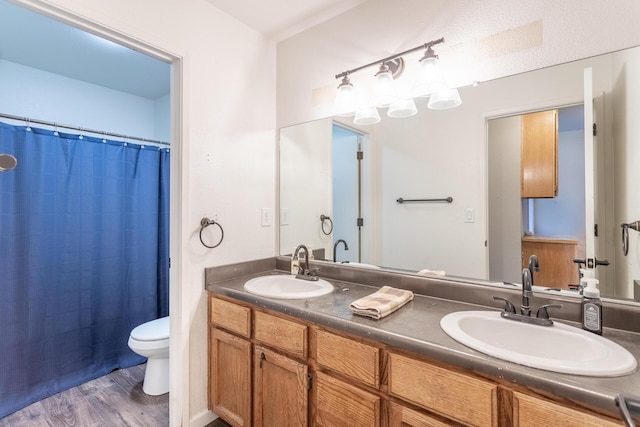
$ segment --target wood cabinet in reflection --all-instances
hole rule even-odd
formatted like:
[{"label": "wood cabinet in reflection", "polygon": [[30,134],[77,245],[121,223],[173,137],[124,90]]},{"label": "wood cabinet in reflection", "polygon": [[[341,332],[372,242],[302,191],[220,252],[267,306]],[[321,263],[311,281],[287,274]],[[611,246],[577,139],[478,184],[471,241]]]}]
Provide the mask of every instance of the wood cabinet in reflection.
[{"label": "wood cabinet in reflection", "polygon": [[522,115],[521,167],[521,198],[552,198],[557,196],[558,192],[558,143],[557,110],[550,110]]},{"label": "wood cabinet in reflection", "polygon": [[522,236],[522,267],[527,268],[529,257],[534,254],[538,257],[540,271],[534,273],[534,284],[541,286],[565,289],[569,289],[569,285],[577,285],[579,281],[578,266],[573,261],[578,255],[578,240],[549,238],[528,236]]}]

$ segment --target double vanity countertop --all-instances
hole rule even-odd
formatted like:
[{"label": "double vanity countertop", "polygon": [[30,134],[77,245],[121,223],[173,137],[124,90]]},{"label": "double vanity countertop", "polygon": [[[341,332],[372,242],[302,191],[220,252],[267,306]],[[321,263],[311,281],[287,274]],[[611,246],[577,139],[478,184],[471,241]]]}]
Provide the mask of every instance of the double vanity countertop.
[{"label": "double vanity countertop", "polygon": [[[619,410],[614,400],[618,394],[640,400],[640,371],[620,377],[592,377],[557,373],[523,366],[489,356],[458,343],[441,329],[440,324],[442,317],[452,312],[474,310],[497,310],[497,308],[431,296],[421,294],[414,289],[414,299],[397,311],[379,320],[354,315],[349,307],[350,303],[376,291],[379,286],[370,286],[353,281],[322,276],[322,269],[319,276],[333,284],[334,290],[327,295],[303,300],[266,298],[249,293],[243,287],[245,282],[254,277],[277,274],[290,274],[273,260],[261,260],[256,262],[205,269],[206,290],[264,308],[375,341],[473,371],[485,376],[558,396],[586,407],[597,408],[614,416],[619,416]],[[640,356],[640,334],[605,327],[603,336],[621,345],[636,357]],[[358,269],[351,267],[346,277],[358,277]],[[579,324],[562,321],[578,328]],[[390,282],[393,287],[403,287]]]}]

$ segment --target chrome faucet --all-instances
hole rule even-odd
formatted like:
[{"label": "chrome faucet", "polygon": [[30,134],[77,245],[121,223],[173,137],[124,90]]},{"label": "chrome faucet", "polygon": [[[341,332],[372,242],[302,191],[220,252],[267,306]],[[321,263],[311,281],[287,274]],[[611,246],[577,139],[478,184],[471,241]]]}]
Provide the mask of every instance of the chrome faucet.
[{"label": "chrome faucet", "polygon": [[296,249],[294,253],[294,258],[299,259],[299,254],[300,250],[304,250],[304,268],[302,263],[299,263],[298,272],[295,278],[312,281],[318,281],[317,270],[311,270],[309,266],[309,252],[308,248],[304,245],[299,245]]},{"label": "chrome faucet", "polygon": [[337,247],[339,243],[343,243],[344,245],[344,249],[346,250],[350,250],[346,241],[342,239],[338,239],[334,244],[333,249],[333,261],[335,264],[336,260],[336,255]]},{"label": "chrome faucet", "polygon": [[522,303],[520,311],[521,315],[530,316],[531,312],[529,301],[529,297],[533,297],[532,284],[533,284],[532,275],[530,269],[526,268],[522,270]]},{"label": "chrome faucet", "polygon": [[516,308],[510,301],[503,297],[495,296],[492,298],[497,301],[502,301],[506,304],[501,314],[502,318],[543,326],[552,326],[553,322],[549,317],[548,308],[561,308],[562,304],[548,304],[540,306],[536,312],[536,316],[531,316],[530,298],[533,298],[532,281],[532,276],[529,268],[524,268],[522,272],[522,304],[520,310],[520,314],[516,314]]},{"label": "chrome faucet", "polygon": [[529,257],[528,264],[528,269],[530,273],[530,277],[531,285],[532,287],[534,284],[534,272],[539,272],[540,270],[538,258],[535,254],[534,254]]}]

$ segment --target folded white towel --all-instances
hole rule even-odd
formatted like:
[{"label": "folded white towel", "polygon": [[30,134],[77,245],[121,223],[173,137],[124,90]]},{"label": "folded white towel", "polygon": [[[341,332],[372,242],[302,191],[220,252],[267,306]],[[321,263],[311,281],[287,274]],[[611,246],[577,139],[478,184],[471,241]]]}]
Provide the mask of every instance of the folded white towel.
[{"label": "folded white towel", "polygon": [[442,270],[436,270],[425,269],[418,271],[417,275],[418,274],[423,275],[431,275],[444,276],[446,275],[446,271]]},{"label": "folded white towel", "polygon": [[350,304],[351,311],[355,314],[378,319],[385,317],[398,309],[413,299],[413,292],[405,290],[394,288],[388,286],[384,286],[372,294],[359,299]]}]

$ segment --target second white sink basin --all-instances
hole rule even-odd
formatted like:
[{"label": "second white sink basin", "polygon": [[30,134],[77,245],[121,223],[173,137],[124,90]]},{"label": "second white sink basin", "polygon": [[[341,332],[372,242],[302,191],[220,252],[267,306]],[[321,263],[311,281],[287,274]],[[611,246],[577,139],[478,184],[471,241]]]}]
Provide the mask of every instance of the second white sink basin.
[{"label": "second white sink basin", "polygon": [[538,326],[501,318],[500,312],[482,311],[463,311],[448,314],[441,319],[441,328],[456,341],[483,353],[518,364],[555,372],[598,377],[620,376],[635,372],[637,362],[633,355],[615,342],[581,329],[556,322],[550,327]]},{"label": "second white sink basin", "polygon": [[269,276],[262,276],[248,280],[244,285],[245,290],[253,294],[272,298],[283,299],[304,299],[321,296],[330,293],[333,289],[333,285],[325,280],[321,279],[314,281],[299,279],[294,276],[284,275],[271,275]]}]

